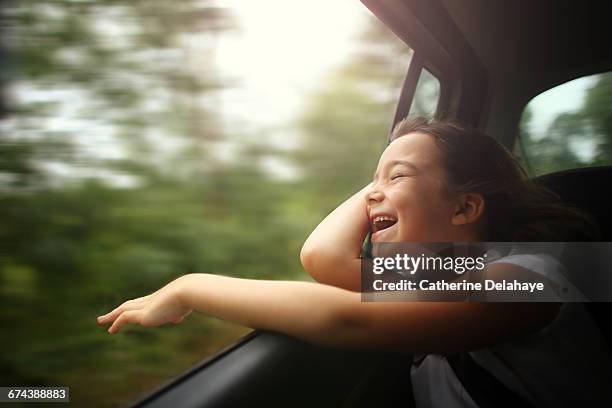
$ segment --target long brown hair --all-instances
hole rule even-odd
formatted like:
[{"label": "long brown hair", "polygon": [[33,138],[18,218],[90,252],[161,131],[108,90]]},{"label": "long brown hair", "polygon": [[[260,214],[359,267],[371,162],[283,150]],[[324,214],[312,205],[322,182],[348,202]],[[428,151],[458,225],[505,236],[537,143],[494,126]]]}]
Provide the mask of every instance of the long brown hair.
[{"label": "long brown hair", "polygon": [[581,241],[596,240],[599,234],[597,226],[587,214],[562,202],[558,196],[550,190],[533,182],[518,160],[500,143],[476,129],[449,120],[431,120],[421,117],[411,119],[404,119],[395,126],[391,135],[391,141],[410,133],[417,132],[432,136],[442,155],[442,164],[447,176],[446,185],[452,191],[458,193],[477,193],[482,195],[485,201],[484,219],[486,227],[486,241],[513,241]]}]

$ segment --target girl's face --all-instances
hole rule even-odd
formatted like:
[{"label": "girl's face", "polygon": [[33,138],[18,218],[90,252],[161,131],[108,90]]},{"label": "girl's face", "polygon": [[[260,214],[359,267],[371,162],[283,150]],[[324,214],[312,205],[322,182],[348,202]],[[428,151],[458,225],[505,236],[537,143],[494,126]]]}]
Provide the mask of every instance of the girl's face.
[{"label": "girl's face", "polygon": [[366,196],[368,215],[372,232],[372,242],[447,242],[453,240],[456,228],[452,226],[452,219],[456,209],[456,201],[446,188],[446,176],[442,165],[441,154],[432,136],[421,133],[411,133],[395,139],[381,155],[370,191]]}]

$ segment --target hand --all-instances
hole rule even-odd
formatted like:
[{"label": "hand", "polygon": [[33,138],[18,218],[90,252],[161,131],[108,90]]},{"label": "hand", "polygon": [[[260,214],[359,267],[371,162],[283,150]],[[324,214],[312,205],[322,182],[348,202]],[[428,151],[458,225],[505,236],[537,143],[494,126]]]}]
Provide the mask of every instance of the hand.
[{"label": "hand", "polygon": [[98,324],[103,325],[113,323],[108,330],[109,333],[117,333],[126,323],[139,324],[146,327],[152,327],[159,326],[166,323],[172,323],[177,324],[182,322],[185,317],[193,311],[193,310],[182,304],[179,295],[185,276],[171,282],[150,295],[126,301],[112,311],[97,318]]}]

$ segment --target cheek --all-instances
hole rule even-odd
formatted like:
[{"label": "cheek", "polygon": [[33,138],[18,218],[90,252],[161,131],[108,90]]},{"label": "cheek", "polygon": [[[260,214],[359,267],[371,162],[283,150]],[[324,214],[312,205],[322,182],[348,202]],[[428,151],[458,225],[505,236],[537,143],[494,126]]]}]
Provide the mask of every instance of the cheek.
[{"label": "cheek", "polygon": [[393,197],[394,207],[396,208],[401,227],[402,233],[409,233],[415,228],[438,229],[449,225],[452,215],[452,206],[442,197],[434,193],[430,190],[425,189],[421,191],[412,190],[411,194],[398,194]]},{"label": "cheek", "polygon": [[406,212],[410,212],[410,209],[413,209],[416,204],[418,204],[418,197],[412,192],[407,189],[397,189],[387,194],[389,201],[397,212],[398,216],[405,215]]},{"label": "cheek", "polygon": [[398,211],[403,210],[408,210],[409,212],[440,209],[444,206],[445,202],[442,197],[438,192],[436,183],[412,182],[408,181],[399,185],[394,189],[388,193],[388,197]]}]

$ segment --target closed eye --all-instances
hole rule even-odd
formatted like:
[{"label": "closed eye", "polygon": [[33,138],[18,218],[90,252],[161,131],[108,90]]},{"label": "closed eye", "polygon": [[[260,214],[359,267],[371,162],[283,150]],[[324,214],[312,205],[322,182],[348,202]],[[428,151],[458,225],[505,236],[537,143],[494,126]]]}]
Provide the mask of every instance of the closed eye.
[{"label": "closed eye", "polygon": [[392,178],[389,179],[394,180],[402,177],[406,177],[409,175],[403,174],[396,174],[390,177]]}]

